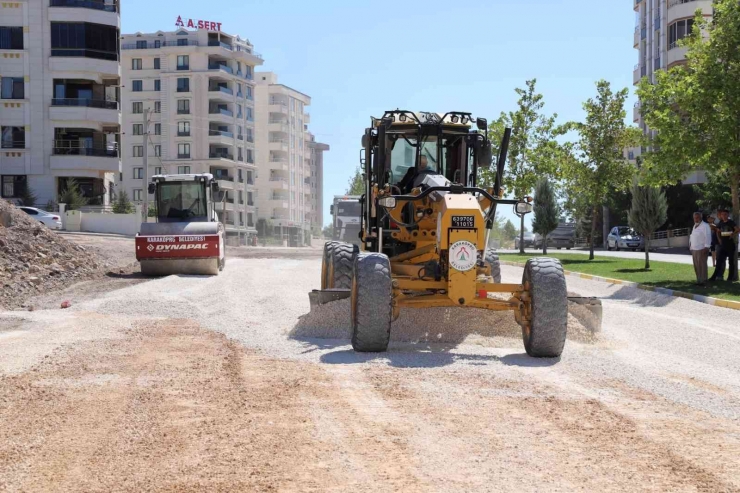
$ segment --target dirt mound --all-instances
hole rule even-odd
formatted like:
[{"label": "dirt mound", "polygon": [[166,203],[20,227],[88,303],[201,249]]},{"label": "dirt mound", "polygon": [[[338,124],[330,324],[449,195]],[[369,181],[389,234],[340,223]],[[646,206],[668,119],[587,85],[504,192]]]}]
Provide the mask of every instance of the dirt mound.
[{"label": "dirt mound", "polygon": [[98,255],[65,239],[4,200],[0,200],[0,288],[0,308],[10,309],[22,306],[24,300],[30,296],[65,287],[71,283],[91,276],[106,266]]}]

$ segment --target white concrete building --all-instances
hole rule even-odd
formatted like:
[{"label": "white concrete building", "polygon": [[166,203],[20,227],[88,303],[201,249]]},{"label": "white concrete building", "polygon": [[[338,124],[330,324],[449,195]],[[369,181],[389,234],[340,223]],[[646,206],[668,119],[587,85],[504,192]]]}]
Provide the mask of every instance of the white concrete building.
[{"label": "white concrete building", "polygon": [[[633,70],[633,82],[636,86],[643,77],[649,77],[653,82],[655,71],[664,70],[685,62],[686,48],[678,46],[678,42],[692,31],[696,9],[701,9],[705,17],[711,17],[713,10],[711,0],[633,0],[636,14],[636,25],[634,33],[634,46],[638,51],[638,61]],[[646,133],[650,131],[643,122],[640,113],[640,105],[638,101],[633,110],[633,121]],[[703,172],[697,172],[689,176],[683,183],[688,184],[702,183],[706,179]],[[638,158],[644,150],[639,148],[629,151],[629,158]]]},{"label": "white concrete building", "polygon": [[278,82],[277,75],[271,72],[259,72],[256,76],[257,147],[260,151],[257,157],[258,172],[257,185],[259,192],[257,197],[258,219],[273,227],[273,234],[286,240],[292,245],[302,245],[311,229],[312,212],[311,165],[311,150],[307,130],[310,117],[304,110],[311,102],[311,97]]},{"label": "white concrete building", "polygon": [[70,178],[74,178],[92,206],[108,204],[112,190],[111,184],[120,170],[117,141],[120,129],[121,117],[118,101],[118,87],[120,79],[119,50],[120,14],[118,0],[17,0],[0,3],[0,125],[2,133],[2,145],[0,151],[0,197],[7,199],[17,198],[21,189],[28,185],[37,195],[37,204],[42,207],[50,200],[55,202]]},{"label": "white concrete building", "polygon": [[[256,150],[254,68],[264,62],[249,41],[215,30],[189,31],[183,28],[173,32],[139,33],[123,35],[121,40],[122,76],[121,104],[123,109],[122,170],[119,186],[124,188],[133,202],[142,203],[147,188],[146,177],[161,173],[165,174],[210,172],[218,178],[221,189],[227,192],[219,213],[228,233],[243,239],[255,231],[256,220],[255,185],[257,155]],[[148,172],[144,171],[144,152],[147,152]],[[148,110],[148,126],[144,121],[144,109]]]},{"label": "white concrete building", "polygon": [[324,210],[323,205],[323,179],[324,175],[323,166],[323,153],[330,149],[329,145],[315,141],[315,137],[309,132],[307,132],[307,143],[310,150],[310,177],[309,181],[310,189],[310,200],[311,210],[310,214],[311,220],[311,229],[315,235],[320,235],[324,223],[323,214]]}]

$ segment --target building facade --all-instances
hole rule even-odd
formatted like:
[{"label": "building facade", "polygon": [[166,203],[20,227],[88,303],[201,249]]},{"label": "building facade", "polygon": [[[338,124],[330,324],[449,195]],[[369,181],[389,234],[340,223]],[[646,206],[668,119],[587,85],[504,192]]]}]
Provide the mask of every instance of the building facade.
[{"label": "building facade", "polygon": [[248,40],[218,31],[215,23],[208,23],[213,30],[201,29],[193,32],[182,28],[172,32],[140,33],[124,35],[121,40],[123,131],[121,142],[122,166],[118,187],[126,191],[133,203],[142,203],[147,192],[147,179],[156,174],[211,173],[216,177],[225,196],[224,202],[216,207],[229,235],[242,239],[256,232],[256,206],[255,191],[257,166],[254,68],[264,63],[262,57],[254,51]]},{"label": "building facade", "polygon": [[25,0],[12,2],[0,2],[0,128],[2,132],[2,147],[0,151],[0,197],[15,200],[26,186],[34,192],[39,206],[43,207],[50,201],[54,203],[73,178],[91,205],[106,205],[111,201],[113,181],[120,170],[119,141],[121,118],[119,103],[120,68],[119,45],[120,12],[118,0]]},{"label": "building facade", "polygon": [[[713,13],[712,0],[633,0],[636,14],[636,25],[634,33],[634,46],[638,51],[638,61],[633,70],[633,82],[636,86],[644,76],[653,81],[655,72],[671,68],[686,61],[686,48],[678,46],[678,42],[692,31],[696,9],[700,9],[707,18]],[[650,132],[641,118],[639,101],[633,108],[633,120],[646,134]],[[695,172],[684,180],[684,184],[702,183],[706,179],[703,172]],[[637,148],[629,151],[630,157],[634,159],[640,156],[644,149]]]},{"label": "building facade", "polygon": [[327,144],[321,143],[316,141],[314,136],[309,131],[307,134],[307,143],[310,150],[310,181],[311,229],[314,235],[319,236],[322,230],[324,222],[323,215],[324,210],[323,205],[323,178],[324,174],[323,167],[323,153],[331,148]]},{"label": "building facade", "polygon": [[257,154],[258,220],[262,222],[267,234],[277,236],[292,245],[304,245],[311,231],[312,217],[311,158],[312,152],[307,127],[311,119],[305,109],[311,102],[311,97],[278,82],[277,75],[271,72],[260,72],[256,77],[257,148],[261,151]]}]

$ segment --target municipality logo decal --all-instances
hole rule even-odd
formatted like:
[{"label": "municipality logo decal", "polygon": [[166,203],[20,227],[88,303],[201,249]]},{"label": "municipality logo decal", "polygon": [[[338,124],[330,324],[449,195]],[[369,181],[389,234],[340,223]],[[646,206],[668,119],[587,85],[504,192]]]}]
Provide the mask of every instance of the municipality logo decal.
[{"label": "municipality logo decal", "polygon": [[150,244],[147,248],[149,251],[153,251],[154,250],[154,246]]},{"label": "municipality logo decal", "polygon": [[456,270],[463,272],[469,271],[474,268],[477,260],[476,255],[477,251],[475,245],[468,241],[458,241],[451,246],[449,253],[450,265]]}]

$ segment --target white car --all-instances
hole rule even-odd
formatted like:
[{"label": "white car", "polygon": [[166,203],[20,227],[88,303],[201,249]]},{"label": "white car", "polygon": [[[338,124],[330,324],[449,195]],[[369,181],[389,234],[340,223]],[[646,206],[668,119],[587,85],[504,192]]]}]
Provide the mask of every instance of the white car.
[{"label": "white car", "polygon": [[59,215],[50,213],[36,208],[30,207],[22,206],[18,208],[35,219],[39,221],[51,229],[58,230],[62,230],[62,225],[61,218]]}]

